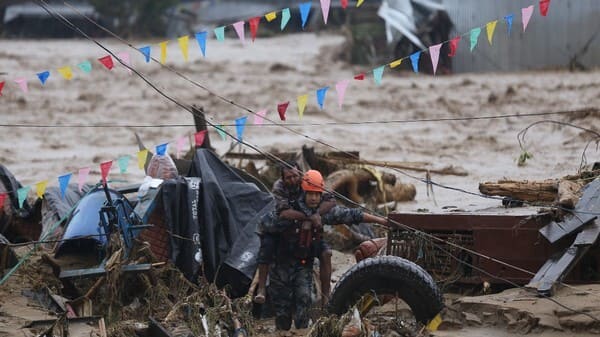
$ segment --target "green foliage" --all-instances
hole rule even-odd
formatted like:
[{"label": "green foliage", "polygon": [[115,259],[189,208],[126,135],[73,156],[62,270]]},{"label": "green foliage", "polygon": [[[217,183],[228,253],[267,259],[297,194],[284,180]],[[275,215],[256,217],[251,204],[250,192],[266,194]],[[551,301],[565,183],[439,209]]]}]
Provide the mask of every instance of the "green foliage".
[{"label": "green foliage", "polygon": [[523,151],[520,155],[518,159],[518,166],[525,166],[527,160],[533,158],[533,155],[526,151]]},{"label": "green foliage", "polygon": [[90,2],[100,14],[104,22],[107,22],[109,27],[119,35],[127,37],[131,37],[164,36],[166,29],[166,10],[180,2],[176,0],[90,0]]}]

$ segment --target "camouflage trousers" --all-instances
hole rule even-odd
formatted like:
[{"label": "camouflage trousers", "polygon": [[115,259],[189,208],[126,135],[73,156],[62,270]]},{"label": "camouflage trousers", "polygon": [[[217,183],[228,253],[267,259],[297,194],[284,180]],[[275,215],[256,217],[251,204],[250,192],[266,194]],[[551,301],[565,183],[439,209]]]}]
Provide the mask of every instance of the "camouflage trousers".
[{"label": "camouflage trousers", "polygon": [[309,320],[309,311],[311,304],[312,278],[312,263],[303,265],[297,260],[282,263],[278,263],[272,266],[269,276],[270,281],[269,292],[276,318],[275,322],[277,330],[290,330],[293,317],[296,329],[308,328]]}]

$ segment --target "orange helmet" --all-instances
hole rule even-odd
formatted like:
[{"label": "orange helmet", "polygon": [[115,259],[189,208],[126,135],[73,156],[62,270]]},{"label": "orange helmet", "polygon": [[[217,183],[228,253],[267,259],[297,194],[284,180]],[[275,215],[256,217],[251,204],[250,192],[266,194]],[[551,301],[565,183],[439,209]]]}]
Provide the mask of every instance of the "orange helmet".
[{"label": "orange helmet", "polygon": [[321,192],[321,194],[324,190],[324,181],[322,176],[320,172],[316,170],[308,170],[304,175],[302,181],[301,186],[304,191]]}]

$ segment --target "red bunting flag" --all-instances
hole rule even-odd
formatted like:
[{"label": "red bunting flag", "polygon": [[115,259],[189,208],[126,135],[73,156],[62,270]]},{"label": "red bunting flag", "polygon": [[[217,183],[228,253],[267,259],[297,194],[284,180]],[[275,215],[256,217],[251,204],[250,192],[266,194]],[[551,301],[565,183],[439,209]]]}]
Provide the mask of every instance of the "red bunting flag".
[{"label": "red bunting flag", "polygon": [[7,199],[8,195],[7,193],[1,193],[0,196],[0,211],[2,210],[6,199]]},{"label": "red bunting flag", "polygon": [[5,81],[1,81],[3,82],[0,82],[0,96],[2,96],[2,91],[5,84]]},{"label": "red bunting flag", "polygon": [[286,112],[289,105],[289,101],[287,102],[278,104],[277,109],[281,120],[284,121],[286,120]]},{"label": "red bunting flag", "polygon": [[542,16],[547,16],[549,8],[550,2],[550,0],[540,0],[539,4],[540,12]]},{"label": "red bunting flag", "polygon": [[251,34],[251,38],[254,43],[255,38],[256,38],[259,25],[261,17],[255,17],[250,19],[249,18],[249,23]]},{"label": "red bunting flag", "polygon": [[348,0],[342,0],[340,1],[341,3],[341,7],[344,9],[346,9],[348,5]]},{"label": "red bunting flag", "polygon": [[355,76],[354,77],[355,80],[361,80],[361,81],[365,79],[365,75],[366,74],[363,73],[359,74]]},{"label": "red bunting flag", "polygon": [[105,184],[107,183],[107,177],[112,165],[112,161],[108,161],[100,164],[101,172],[102,179]]},{"label": "red bunting flag", "polygon": [[194,134],[195,144],[196,147],[201,147],[204,142],[207,131],[205,129]]},{"label": "red bunting flag", "polygon": [[108,70],[111,70],[114,66],[113,60],[112,59],[110,55],[108,55],[98,59],[98,61],[104,65]]},{"label": "red bunting flag", "polygon": [[462,37],[458,36],[449,41],[450,52],[448,55],[449,57],[453,57],[457,54],[456,53],[459,43],[459,41],[462,39],[460,38]]}]

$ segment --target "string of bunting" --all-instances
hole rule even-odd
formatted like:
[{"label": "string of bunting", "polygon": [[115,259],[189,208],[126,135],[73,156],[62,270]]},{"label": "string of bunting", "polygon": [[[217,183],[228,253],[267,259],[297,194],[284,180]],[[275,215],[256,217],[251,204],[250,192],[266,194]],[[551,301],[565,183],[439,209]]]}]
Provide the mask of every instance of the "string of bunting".
[{"label": "string of bunting", "polygon": [[[264,19],[268,24],[280,17],[280,31],[285,30],[291,18],[291,11],[289,7],[276,11],[272,11],[262,16],[255,17],[230,24],[217,27],[211,31],[217,41],[221,42],[225,41],[225,32],[226,28],[233,29],[242,43],[246,40],[245,34],[246,20],[250,31],[252,42],[256,39],[260,23]],[[75,75],[75,70],[77,69],[85,74],[90,74],[93,69],[93,64],[87,60],[77,64],[75,67],[69,66],[62,66],[56,70],[64,80],[72,80]],[[306,26],[312,7],[312,1],[308,1],[299,4],[298,6],[302,30]],[[199,49],[203,57],[206,57],[207,42],[209,35],[209,31],[202,31],[194,34],[192,38],[195,38]],[[190,39],[190,35],[184,35],[176,39],[185,62],[189,62]],[[113,59],[111,55],[106,55],[96,59],[106,70],[112,70],[117,64]],[[19,77],[11,81],[26,95],[29,91],[29,80],[25,77]],[[159,61],[164,65],[167,61],[167,46],[171,40],[166,40],[158,43],[160,55]],[[331,0],[319,0],[323,19],[327,25],[329,12],[331,5]],[[150,62],[153,46],[151,45],[145,45],[138,49],[146,63]],[[52,75],[50,70],[45,70],[40,72],[36,73],[36,78],[44,87]],[[132,60],[131,55],[127,52],[120,52],[116,55],[123,63],[131,65]],[[341,7],[345,10],[348,6],[348,0],[340,0]],[[0,97],[7,81],[0,81]],[[360,7],[364,2],[364,0],[358,0],[355,7]],[[131,70],[127,69],[128,72],[131,76]]]}]

